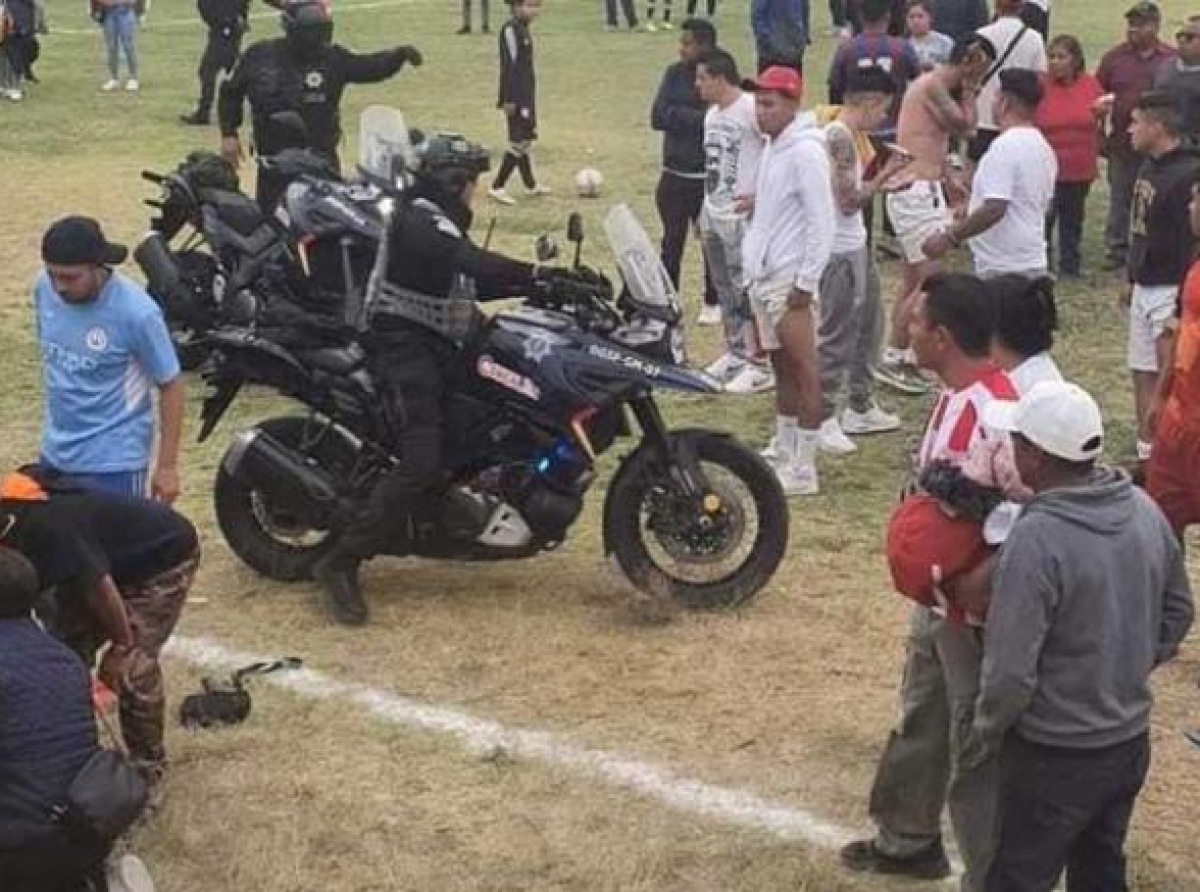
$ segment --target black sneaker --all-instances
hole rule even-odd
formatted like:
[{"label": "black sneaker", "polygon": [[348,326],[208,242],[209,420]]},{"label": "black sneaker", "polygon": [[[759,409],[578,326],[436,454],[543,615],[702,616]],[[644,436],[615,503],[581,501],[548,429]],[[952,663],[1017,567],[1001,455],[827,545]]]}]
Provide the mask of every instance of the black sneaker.
[{"label": "black sneaker", "polygon": [[873,839],[852,842],[841,849],[839,855],[842,865],[853,871],[909,877],[914,879],[933,880],[944,879],[950,875],[950,865],[940,842],[934,844],[924,851],[906,858],[895,858],[879,851]]},{"label": "black sneaker", "polygon": [[358,562],[331,557],[319,561],[313,568],[313,577],[321,585],[320,600],[323,607],[336,621],[344,625],[359,626],[366,624],[369,618],[369,611],[361,590],[358,575]]},{"label": "black sneaker", "polygon": [[454,33],[457,35],[468,35],[472,33],[471,27],[464,25]]},{"label": "black sneaker", "polygon": [[192,126],[207,126],[211,123],[208,115],[203,115],[198,112],[187,115],[180,115],[180,121],[185,124]]}]

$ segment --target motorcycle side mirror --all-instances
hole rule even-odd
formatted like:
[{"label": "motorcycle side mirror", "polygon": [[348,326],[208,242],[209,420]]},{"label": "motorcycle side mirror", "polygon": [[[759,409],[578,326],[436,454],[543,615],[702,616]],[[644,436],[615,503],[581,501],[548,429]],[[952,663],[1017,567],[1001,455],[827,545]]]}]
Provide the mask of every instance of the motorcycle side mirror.
[{"label": "motorcycle side mirror", "polygon": [[547,234],[543,234],[535,240],[535,257],[539,263],[546,263],[557,258],[560,252],[559,247],[552,237]]},{"label": "motorcycle side mirror", "polygon": [[584,232],[582,216],[577,212],[573,212],[568,216],[567,229],[567,237],[569,241],[578,245],[584,240]]}]

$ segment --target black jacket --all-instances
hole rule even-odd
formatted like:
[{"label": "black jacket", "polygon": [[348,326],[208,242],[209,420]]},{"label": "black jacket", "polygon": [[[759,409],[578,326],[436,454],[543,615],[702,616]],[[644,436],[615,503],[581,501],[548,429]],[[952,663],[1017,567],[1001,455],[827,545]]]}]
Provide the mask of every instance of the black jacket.
[{"label": "black jacket", "polygon": [[526,23],[512,18],[501,29],[499,35],[500,77],[499,84],[498,107],[510,102],[517,107],[518,112],[526,111],[531,115],[535,109],[536,83],[534,67],[533,44],[529,28]]},{"label": "black jacket", "polygon": [[197,7],[199,14],[210,32],[227,39],[241,36],[247,29],[249,10],[249,0],[197,0]]},{"label": "black jacket", "polygon": [[695,89],[695,67],[678,61],[666,69],[651,111],[651,127],[664,133],[662,158],[664,168],[672,172],[686,174],[704,174],[705,160],[703,146],[704,122],[707,106],[698,96]]},{"label": "black jacket", "polygon": [[325,49],[313,60],[298,58],[282,37],[254,44],[246,51],[221,89],[217,112],[222,136],[235,136],[243,121],[243,103],[250,101],[255,146],[260,154],[271,155],[283,148],[279,134],[271,133],[269,116],[282,111],[294,111],[300,114],[308,129],[308,147],[333,159],[341,138],[339,103],[346,84],[380,82],[395,75],[405,63],[405,53],[398,49],[363,55],[356,54],[336,44]]},{"label": "black jacket", "polygon": [[1143,162],[1134,189],[1130,221],[1130,242],[1128,265],[1130,281],[1139,285],[1180,285],[1187,271],[1196,243],[1191,233],[1188,210],[1193,185],[1200,180],[1200,158],[1195,149],[1181,147],[1157,159],[1148,158]]},{"label": "black jacket", "polygon": [[[973,32],[988,24],[991,18],[986,0],[933,0],[932,16],[934,29],[954,39]],[[1004,48],[997,48],[997,52],[1002,52]]]},{"label": "black jacket", "polygon": [[509,297],[529,290],[533,284],[534,268],[532,264],[517,261],[474,245],[467,235],[472,219],[471,211],[459,201],[426,193],[426,197],[405,204],[394,220],[390,231],[388,280],[400,286],[433,296],[471,296],[483,301]]},{"label": "black jacket", "polygon": [[89,672],[77,656],[30,620],[0,620],[0,855],[56,833],[57,826],[50,821],[50,809],[63,803],[68,786],[97,748],[96,729],[91,707]]}]

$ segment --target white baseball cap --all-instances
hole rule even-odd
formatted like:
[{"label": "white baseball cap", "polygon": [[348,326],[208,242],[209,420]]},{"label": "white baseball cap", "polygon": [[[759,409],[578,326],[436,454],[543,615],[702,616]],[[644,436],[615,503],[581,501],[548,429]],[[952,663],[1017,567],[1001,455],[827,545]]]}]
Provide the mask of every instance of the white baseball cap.
[{"label": "white baseball cap", "polygon": [[1087,392],[1075,384],[1062,381],[1043,381],[1036,384],[1018,401],[992,401],[985,409],[983,422],[994,429],[1020,434],[1046,453],[1068,461],[1083,462],[1097,458],[1103,450],[1103,421],[1099,406]]}]

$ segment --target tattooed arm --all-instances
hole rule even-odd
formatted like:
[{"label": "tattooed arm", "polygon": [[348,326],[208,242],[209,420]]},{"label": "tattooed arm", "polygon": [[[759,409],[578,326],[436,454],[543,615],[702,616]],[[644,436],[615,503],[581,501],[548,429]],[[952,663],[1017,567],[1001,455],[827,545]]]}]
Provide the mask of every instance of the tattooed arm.
[{"label": "tattooed arm", "polygon": [[827,145],[830,161],[834,199],[840,213],[847,216],[852,215],[871,202],[874,192],[870,184],[859,184],[859,159],[853,137],[849,129],[845,126],[835,125],[828,128],[826,132]]},{"label": "tattooed arm", "polygon": [[974,94],[970,91],[964,90],[963,97],[957,101],[941,83],[934,83],[929,90],[927,104],[928,110],[934,120],[952,136],[968,136],[974,131],[976,124]]}]

